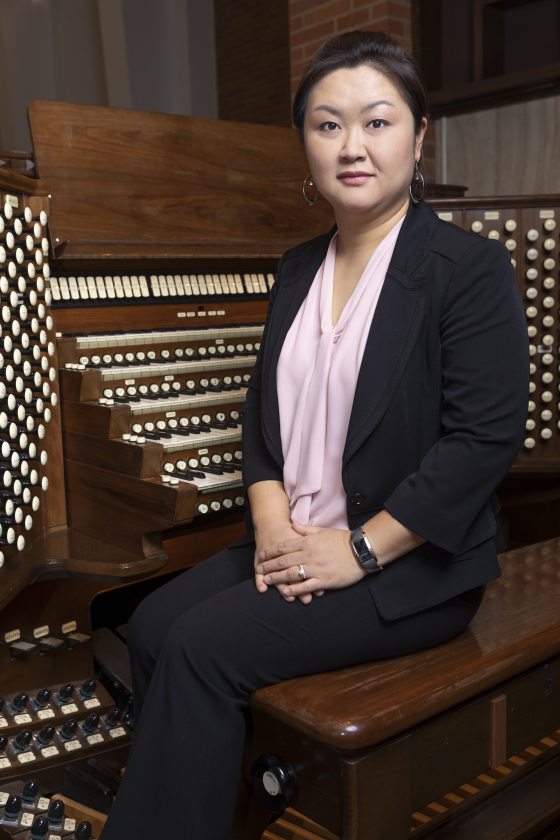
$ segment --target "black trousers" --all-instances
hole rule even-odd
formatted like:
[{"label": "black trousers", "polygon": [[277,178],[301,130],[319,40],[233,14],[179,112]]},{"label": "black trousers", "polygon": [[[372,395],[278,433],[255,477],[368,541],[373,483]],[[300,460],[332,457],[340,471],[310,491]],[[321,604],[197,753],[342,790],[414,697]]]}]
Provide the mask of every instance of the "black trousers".
[{"label": "black trousers", "polygon": [[137,726],[126,774],[102,835],[102,840],[152,840],[157,837],[197,840],[229,840],[245,741],[245,713],[250,695],[260,687],[298,676],[409,653],[443,643],[464,630],[479,606],[483,590],[472,591],[421,613],[390,622],[380,618],[365,579],[346,589],[328,591],[309,605],[285,602],[274,588],[259,594],[253,583],[253,543],[226,549],[152,593],[138,608],[129,625],[129,646],[133,672]]}]

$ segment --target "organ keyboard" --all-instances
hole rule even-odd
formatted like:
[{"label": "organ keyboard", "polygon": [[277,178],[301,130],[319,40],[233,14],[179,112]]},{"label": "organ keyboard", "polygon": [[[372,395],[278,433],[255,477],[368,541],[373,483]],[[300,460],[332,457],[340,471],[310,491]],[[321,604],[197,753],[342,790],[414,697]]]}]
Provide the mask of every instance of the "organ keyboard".
[{"label": "organ keyboard", "polygon": [[[2,510],[0,517],[0,692],[7,703],[22,693],[32,698],[92,679],[92,629],[126,621],[142,584],[194,564],[240,535],[243,510],[241,424],[246,387],[261,339],[277,259],[285,248],[328,229],[332,221],[324,202],[309,210],[300,198],[305,169],[298,140],[290,130],[228,123],[227,145],[220,122],[38,101],[29,109],[38,180],[0,170],[0,467]],[[560,199],[550,196],[500,199],[442,199],[432,202],[439,215],[477,233],[502,240],[512,255],[527,313],[531,358],[531,390],[524,447],[501,492],[511,546],[556,535],[560,501],[556,478],[560,467],[560,404],[558,360],[558,284]],[[71,759],[98,754],[121,756],[129,740],[126,715],[114,737],[103,722],[112,712],[111,695],[99,684],[100,739],[91,744],[83,733],[91,714],[82,704],[72,716],[81,747],[45,757],[38,739],[46,725],[32,707],[31,722],[11,723],[4,750],[0,747],[0,781],[26,775],[27,765],[16,757],[14,738],[31,746],[33,771],[50,779]],[[62,745],[58,706],[52,738]]]}]

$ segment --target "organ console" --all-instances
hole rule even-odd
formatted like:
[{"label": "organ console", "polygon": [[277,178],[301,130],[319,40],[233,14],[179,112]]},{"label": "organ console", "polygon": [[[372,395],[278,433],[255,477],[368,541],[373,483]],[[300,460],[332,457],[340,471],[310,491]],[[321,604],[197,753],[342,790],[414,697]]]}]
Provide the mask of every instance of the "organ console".
[{"label": "organ console", "polygon": [[[0,827],[18,825],[26,797],[9,787],[37,777],[50,792],[62,783],[64,765],[100,757],[117,766],[124,759],[132,723],[125,707],[118,708],[107,686],[94,678],[92,633],[105,624],[113,629],[126,621],[138,590],[199,561],[241,534],[243,508],[241,426],[245,390],[260,342],[277,259],[286,247],[327,230],[332,222],[325,202],[308,209],[300,194],[306,169],[297,137],[291,130],[104,108],[37,101],[28,109],[37,179],[0,169],[0,702],[0,791],[6,791]],[[478,234],[501,240],[511,254],[527,316],[531,361],[527,432],[520,456],[500,491],[510,547],[555,536],[560,508],[560,380],[558,362],[559,196],[433,199],[438,215]],[[42,812],[21,836],[48,837]]]}]

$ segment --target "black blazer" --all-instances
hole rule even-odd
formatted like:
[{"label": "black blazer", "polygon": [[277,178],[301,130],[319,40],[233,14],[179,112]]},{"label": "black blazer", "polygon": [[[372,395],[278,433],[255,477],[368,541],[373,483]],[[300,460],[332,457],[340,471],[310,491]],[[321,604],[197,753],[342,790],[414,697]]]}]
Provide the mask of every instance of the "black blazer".
[{"label": "black blazer", "polygon": [[[410,207],[398,237],[371,326],[358,378],[343,456],[342,473],[350,528],[357,527],[383,508],[428,541],[367,579],[380,615],[390,620],[424,609],[498,577],[496,503],[493,493],[515,458],[521,444],[527,411],[529,358],[526,323],[509,255],[501,245],[442,221],[425,203]],[[259,480],[284,480],[275,371],[283,341],[326,253],[332,232],[289,250],[281,259],[262,342],[248,391],[244,415],[244,475],[246,487]]]}]

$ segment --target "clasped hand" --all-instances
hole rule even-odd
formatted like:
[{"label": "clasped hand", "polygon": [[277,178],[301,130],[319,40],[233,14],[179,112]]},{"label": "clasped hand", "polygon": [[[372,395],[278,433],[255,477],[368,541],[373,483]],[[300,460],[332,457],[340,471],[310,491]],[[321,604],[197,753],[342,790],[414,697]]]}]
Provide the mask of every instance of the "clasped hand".
[{"label": "clasped hand", "polygon": [[[310,603],[314,595],[322,595],[326,589],[338,589],[352,585],[364,577],[365,573],[360,568],[351,550],[349,543],[349,531],[305,525],[292,521],[290,530],[278,541],[268,545],[258,545],[255,560],[256,584],[259,591],[264,592],[269,585],[274,585],[285,599],[291,602],[298,598],[305,604]],[[299,573],[300,567],[305,571],[306,579],[302,580]]]}]

